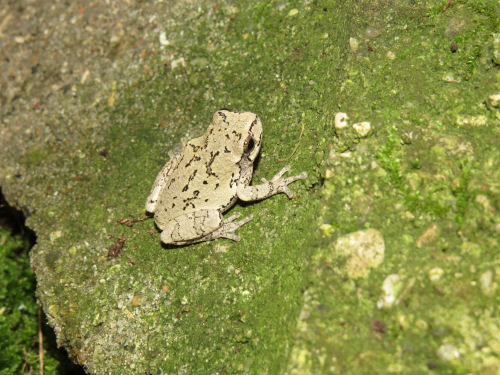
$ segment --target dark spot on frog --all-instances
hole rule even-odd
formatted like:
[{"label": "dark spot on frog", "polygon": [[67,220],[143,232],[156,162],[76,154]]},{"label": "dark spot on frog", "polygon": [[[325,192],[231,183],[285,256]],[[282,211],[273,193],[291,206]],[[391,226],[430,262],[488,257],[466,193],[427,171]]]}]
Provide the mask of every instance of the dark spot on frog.
[{"label": "dark spot on frog", "polygon": [[249,132],[251,132],[253,128],[257,123],[257,121],[258,117],[256,116],[254,120],[253,120],[249,129]]},{"label": "dark spot on frog", "polygon": [[[175,203],[172,203],[172,207],[170,208],[174,208],[175,207]],[[165,211],[167,211],[166,208]]]},{"label": "dark spot on frog", "polygon": [[203,201],[208,202],[209,199],[208,198]]},{"label": "dark spot on frog", "polygon": [[189,167],[193,161],[198,161],[202,158],[196,155],[194,155],[191,159],[185,166],[185,167]]},{"label": "dark spot on frog", "polygon": [[226,147],[228,146],[225,146],[224,151],[224,153],[231,153],[231,151]]},{"label": "dark spot on frog", "polygon": [[207,185],[208,183],[205,179],[203,182],[204,185]]},{"label": "dark spot on frog", "polygon": [[238,137],[238,140],[240,140],[242,136],[242,134],[237,132],[234,130],[233,129],[232,134],[233,134]]},{"label": "dark spot on frog", "polygon": [[190,143],[188,145],[192,147],[193,151],[194,152],[199,151],[197,150],[201,147],[199,146],[194,145]]},{"label": "dark spot on frog", "polygon": [[218,176],[212,171],[211,166],[213,163],[215,159],[219,154],[219,151],[215,152],[216,153],[211,152],[211,157],[208,163],[207,164],[206,168],[206,172],[209,176],[212,175],[216,177]]},{"label": "dark spot on frog", "polygon": [[219,183],[216,183],[215,188],[213,189],[217,189],[219,187]]},{"label": "dark spot on frog", "polygon": [[227,118],[225,114],[223,112],[219,111],[218,114],[223,120],[223,122],[226,122],[226,118]]},{"label": "dark spot on frog", "polygon": [[189,186],[188,184],[186,185],[185,186],[182,190],[184,192],[188,190]]},{"label": "dark spot on frog", "polygon": [[189,177],[189,181],[192,181],[197,173],[197,170],[194,170],[193,174]]}]

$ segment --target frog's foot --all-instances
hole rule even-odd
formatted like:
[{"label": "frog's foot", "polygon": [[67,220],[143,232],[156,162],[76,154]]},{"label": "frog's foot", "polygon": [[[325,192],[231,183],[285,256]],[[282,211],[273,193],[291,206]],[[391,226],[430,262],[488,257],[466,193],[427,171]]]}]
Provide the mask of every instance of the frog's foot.
[{"label": "frog's foot", "polygon": [[287,165],[281,170],[273,176],[270,182],[264,178],[261,180],[265,183],[274,185],[274,194],[281,193],[285,193],[289,198],[293,198],[294,194],[292,192],[288,187],[288,185],[298,180],[301,180],[307,178],[307,172],[303,172],[297,175],[285,178],[281,177],[290,170],[290,165]]},{"label": "frog's foot", "polygon": [[228,218],[223,220],[220,227],[206,236],[201,239],[203,241],[207,241],[219,238],[226,238],[230,239],[234,241],[239,241],[242,239],[234,233],[239,228],[253,219],[253,215],[250,215],[239,221],[234,221],[242,215],[240,213],[236,213]]}]

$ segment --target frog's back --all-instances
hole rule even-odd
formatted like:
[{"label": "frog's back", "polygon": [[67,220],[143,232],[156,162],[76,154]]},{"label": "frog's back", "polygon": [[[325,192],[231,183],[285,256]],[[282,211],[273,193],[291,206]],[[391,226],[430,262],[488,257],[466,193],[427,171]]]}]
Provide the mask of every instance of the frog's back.
[{"label": "frog's back", "polygon": [[211,150],[201,146],[204,137],[200,137],[189,142],[181,153],[177,164],[164,188],[160,193],[158,201],[158,208],[155,212],[155,220],[160,229],[174,218],[196,211],[207,209],[223,212],[233,205],[236,200],[236,182],[239,177],[239,167],[231,156],[223,150]]}]

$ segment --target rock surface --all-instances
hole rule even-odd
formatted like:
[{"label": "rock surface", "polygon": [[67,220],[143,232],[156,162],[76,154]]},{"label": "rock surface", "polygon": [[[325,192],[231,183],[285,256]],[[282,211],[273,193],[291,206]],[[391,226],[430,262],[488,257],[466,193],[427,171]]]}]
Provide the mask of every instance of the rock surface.
[{"label": "rock surface", "polygon": [[[38,283],[38,296],[61,345],[92,374],[185,373],[316,373],[404,372],[497,373],[500,368],[498,307],[500,196],[497,141],[500,125],[498,111],[489,98],[499,93],[500,70],[496,60],[499,5],[495,2],[379,1],[353,2],[237,2],[77,3],[58,2],[9,4],[0,15],[1,78],[0,185],[9,203],[23,210],[38,239],[31,256]],[[298,198],[275,197],[252,205],[238,205],[232,211],[256,216],[242,231],[239,244],[224,240],[177,248],[163,248],[151,221],[139,222],[132,228],[118,224],[119,219],[141,217],[147,193],[169,150],[204,131],[215,108],[253,110],[264,122],[264,144],[254,179],[268,178],[286,161],[296,171],[308,170],[309,180],[294,186]],[[347,277],[341,260],[332,255],[331,244],[345,234],[376,227],[385,240],[384,260],[362,278]],[[334,118],[339,111],[349,115],[347,127],[335,129]],[[369,132],[360,132],[350,124],[370,123]]]}]

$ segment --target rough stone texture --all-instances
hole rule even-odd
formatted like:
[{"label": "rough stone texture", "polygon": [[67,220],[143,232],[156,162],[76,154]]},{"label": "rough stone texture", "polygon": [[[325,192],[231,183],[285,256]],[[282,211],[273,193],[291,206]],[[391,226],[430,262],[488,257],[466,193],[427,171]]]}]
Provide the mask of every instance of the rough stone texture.
[{"label": "rough stone texture", "polygon": [[[499,26],[499,7],[497,1],[435,1],[217,2],[125,2],[121,3],[11,2],[0,11],[1,78],[0,184],[8,201],[24,211],[38,238],[32,253],[39,298],[60,343],[92,374],[183,373],[391,373],[499,373],[499,271],[500,194],[498,160],[499,112],[489,98],[500,92],[495,35]],[[254,111],[264,122],[264,144],[254,178],[268,177],[288,158],[293,171],[308,170],[309,179],[293,187],[300,194],[292,202],[281,196],[232,210],[257,217],[242,230],[240,244],[224,240],[178,248],[163,248],[151,221],[129,228],[117,223],[120,218],[141,216],[146,195],[169,150],[204,130],[214,109],[225,107]],[[384,260],[363,279],[346,278],[342,260],[332,256],[331,244],[344,234],[375,227],[385,238]],[[337,111],[349,114],[349,126],[335,130],[334,118]],[[370,122],[370,132],[362,136],[351,124]]]}]

